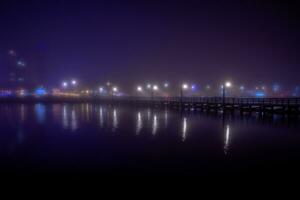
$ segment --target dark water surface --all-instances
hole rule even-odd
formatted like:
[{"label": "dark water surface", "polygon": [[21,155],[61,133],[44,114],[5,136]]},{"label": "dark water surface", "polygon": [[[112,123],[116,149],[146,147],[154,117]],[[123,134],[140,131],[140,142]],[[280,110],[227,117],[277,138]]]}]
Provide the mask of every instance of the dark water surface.
[{"label": "dark water surface", "polygon": [[104,175],[164,175],[223,176],[266,174],[273,176],[297,175],[300,158],[300,130],[298,118],[289,118],[280,115],[262,116],[255,114],[248,115],[212,113],[189,111],[180,112],[180,111],[157,108],[118,106],[91,104],[1,104],[0,109],[0,152],[1,174],[19,176],[40,174],[45,175],[81,175],[85,176]]}]

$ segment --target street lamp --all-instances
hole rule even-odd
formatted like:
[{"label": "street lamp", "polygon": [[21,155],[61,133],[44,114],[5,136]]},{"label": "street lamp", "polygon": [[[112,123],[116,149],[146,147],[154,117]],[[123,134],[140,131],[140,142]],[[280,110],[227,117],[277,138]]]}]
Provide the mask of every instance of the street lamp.
[{"label": "street lamp", "polygon": [[68,83],[64,81],[63,83],[62,81],[62,86],[64,89],[68,87]]},{"label": "street lamp", "polygon": [[169,83],[164,83],[164,87],[167,88],[169,87]]},{"label": "street lamp", "polygon": [[188,84],[182,84],[180,92],[180,94],[181,104],[183,101],[183,97],[184,93],[183,95],[184,90],[186,90],[189,88]]},{"label": "street lamp", "polygon": [[232,86],[232,83],[230,82],[226,82],[225,84],[225,88],[226,87],[228,88]]},{"label": "street lamp", "polygon": [[225,105],[225,98],[226,88],[228,88],[232,87],[232,83],[228,81],[226,82],[224,82],[226,83],[222,85],[222,89],[223,99],[223,108]]},{"label": "street lamp", "polygon": [[144,89],[140,86],[138,86],[137,89],[138,92],[142,92],[143,90]]},{"label": "street lamp", "polygon": [[99,93],[102,94],[104,90],[103,87],[100,87],[99,89]]},{"label": "street lamp", "polygon": [[113,101],[114,97],[114,96],[117,91],[118,91],[118,88],[117,87],[113,87],[112,90],[111,94],[112,96],[111,97]]},{"label": "street lamp", "polygon": [[151,91],[151,100],[153,100],[154,96],[154,91],[157,91],[159,89],[157,85],[153,85]]},{"label": "street lamp", "polygon": [[76,80],[72,80],[71,83],[74,87],[75,86],[77,85],[77,81]]}]

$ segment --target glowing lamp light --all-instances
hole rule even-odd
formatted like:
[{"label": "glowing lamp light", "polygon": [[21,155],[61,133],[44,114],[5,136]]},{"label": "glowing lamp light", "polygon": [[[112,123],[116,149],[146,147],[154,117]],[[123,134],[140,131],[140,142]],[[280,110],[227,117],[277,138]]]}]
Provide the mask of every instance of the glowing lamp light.
[{"label": "glowing lamp light", "polygon": [[67,82],[63,82],[62,85],[65,89],[66,88],[68,87],[68,83]]},{"label": "glowing lamp light", "polygon": [[153,90],[158,90],[158,86],[156,85],[154,85],[153,88]]},{"label": "glowing lamp light", "polygon": [[182,89],[186,89],[184,90],[188,89],[188,84],[183,84],[182,87]]},{"label": "glowing lamp light", "polygon": [[77,81],[76,80],[72,80],[71,83],[73,86],[77,85]]},{"label": "glowing lamp light", "polygon": [[149,89],[151,89],[151,84],[148,84],[147,87]]},{"label": "glowing lamp light", "polygon": [[228,81],[225,83],[225,87],[226,87],[228,88],[232,86],[232,83]]},{"label": "glowing lamp light", "polygon": [[140,86],[138,86],[137,89],[138,92],[142,92],[143,90],[144,89]]},{"label": "glowing lamp light", "polygon": [[113,92],[117,92],[118,90],[118,88],[117,87],[113,87]]},{"label": "glowing lamp light", "polygon": [[100,94],[101,93],[104,91],[103,87],[100,87],[99,90]]},{"label": "glowing lamp light", "polygon": [[192,90],[195,90],[196,89],[196,85],[194,83],[191,87]]},{"label": "glowing lamp light", "polygon": [[243,91],[245,90],[245,87],[244,86],[240,86],[240,90]]},{"label": "glowing lamp light", "polygon": [[164,87],[166,88],[170,86],[169,85],[168,83],[164,83]]}]

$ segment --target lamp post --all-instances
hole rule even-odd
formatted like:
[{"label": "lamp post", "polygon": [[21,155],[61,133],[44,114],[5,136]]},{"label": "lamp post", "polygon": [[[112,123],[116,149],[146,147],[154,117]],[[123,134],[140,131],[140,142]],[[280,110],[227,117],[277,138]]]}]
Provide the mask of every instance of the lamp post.
[{"label": "lamp post", "polygon": [[157,91],[158,90],[158,86],[157,85],[153,85],[152,89],[151,90],[151,100],[155,99],[154,98],[154,91]]},{"label": "lamp post", "polygon": [[180,100],[182,105],[184,93],[184,90],[186,90],[189,88],[188,84],[184,84],[181,86],[180,95]]},{"label": "lamp post", "polygon": [[117,87],[113,87],[112,89],[112,93],[113,97],[114,95],[118,90],[118,88]]},{"label": "lamp post", "polygon": [[222,95],[223,95],[222,99],[223,109],[225,105],[226,92],[226,88],[230,88],[232,86],[231,82],[227,81],[228,82],[224,82],[226,83],[222,85]]},{"label": "lamp post", "polygon": [[73,92],[76,92],[76,88],[78,84],[78,82],[74,79],[71,80],[71,85],[73,88]]},{"label": "lamp post", "polygon": [[64,81],[63,83],[62,81],[62,88],[65,89],[68,87],[68,82]]},{"label": "lamp post", "polygon": [[71,82],[72,86],[76,86],[77,85],[77,81],[73,79]]},{"label": "lamp post", "polygon": [[112,100],[114,100],[114,96],[115,94],[118,90],[118,88],[117,87],[113,87],[111,92],[111,96]]},{"label": "lamp post", "polygon": [[141,86],[137,86],[136,89],[137,95],[140,95],[138,94],[143,92],[143,87]]},{"label": "lamp post", "polygon": [[137,86],[137,92],[142,92],[143,90],[144,89],[140,86]]},{"label": "lamp post", "polygon": [[103,87],[99,87],[99,95],[101,96],[103,94],[104,88]]}]

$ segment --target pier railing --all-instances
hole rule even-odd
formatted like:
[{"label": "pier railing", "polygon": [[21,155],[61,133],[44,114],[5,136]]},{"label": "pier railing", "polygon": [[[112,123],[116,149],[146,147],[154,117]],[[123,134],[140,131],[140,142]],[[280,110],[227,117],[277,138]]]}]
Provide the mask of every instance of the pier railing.
[{"label": "pier railing", "polygon": [[0,102],[34,102],[38,101],[55,102],[73,101],[77,102],[94,101],[119,102],[144,103],[142,102],[165,103],[171,103],[186,104],[190,103],[195,104],[215,104],[238,105],[254,105],[287,106],[289,105],[294,106],[300,106],[300,98],[257,98],[235,97],[227,97],[224,99],[221,97],[155,97],[129,96],[124,96],[120,97],[116,96],[112,97],[113,96],[83,96],[77,97],[55,96],[46,96],[44,97],[16,97],[0,98]]},{"label": "pier railing", "polygon": [[[187,103],[191,103],[212,104],[229,104],[260,105],[300,105],[300,98],[255,98],[231,97],[227,97],[224,99],[221,97],[168,97],[156,97],[152,98],[146,97],[127,97],[124,99],[131,101],[145,101],[166,102],[170,102]],[[122,99],[121,97],[120,100]]]}]

